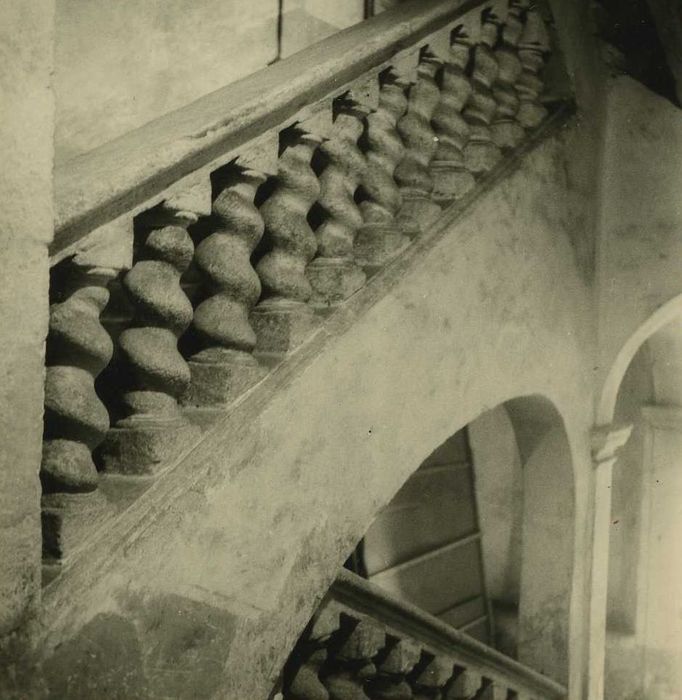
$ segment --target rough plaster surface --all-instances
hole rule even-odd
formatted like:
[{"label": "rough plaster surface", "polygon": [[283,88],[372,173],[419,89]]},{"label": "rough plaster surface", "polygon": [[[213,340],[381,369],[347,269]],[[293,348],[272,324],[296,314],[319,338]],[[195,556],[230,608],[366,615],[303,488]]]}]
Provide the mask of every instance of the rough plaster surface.
[{"label": "rough plaster surface", "polygon": [[67,160],[264,67],[277,56],[277,0],[203,0],[195,3],[184,0],[154,0],[150,2],[94,0],[57,0],[55,54],[56,130],[56,157],[58,161]]},{"label": "rough plaster surface", "polygon": [[505,408],[500,406],[479,416],[468,427],[469,439],[473,455],[476,483],[476,492],[483,551],[487,592],[491,599],[518,606],[521,559],[523,497],[523,472],[515,434]]},{"label": "rough plaster surface", "polygon": [[[607,422],[615,404],[618,385],[637,347],[622,359],[619,354],[628,339],[663,305],[682,294],[682,276],[679,269],[682,256],[682,197],[682,111],[628,77],[618,77],[611,82],[608,95],[608,120],[606,125],[601,187],[600,244],[598,254],[598,276],[600,352],[596,378],[605,385],[599,417]],[[620,371],[606,377],[617,361]]]},{"label": "rough plaster surface", "polygon": [[[483,411],[513,397],[540,393],[555,405],[564,421],[573,457],[573,472],[558,480],[576,506],[564,523],[576,545],[569,555],[570,616],[562,618],[566,636],[556,635],[552,654],[563,656],[574,698],[579,698],[584,616],[586,514],[591,468],[586,440],[591,419],[589,343],[590,294],[576,270],[568,231],[574,223],[565,199],[565,138],[554,138],[530,155],[521,170],[500,184],[408,267],[384,296],[361,315],[263,403],[263,409],[240,423],[228,416],[170,475],[142,498],[146,517],[121,541],[101,545],[90,569],[76,566],[46,591],[44,617],[46,640],[42,653],[48,664],[54,646],[82,637],[84,627],[106,615],[138,630],[152,601],[174,595],[199,610],[223,609],[212,634],[234,638],[218,681],[222,698],[266,697],[292,644],[340,566],[373,519],[433,448]],[[171,664],[179,675],[194,675],[205,642],[189,633],[180,640],[171,632],[163,644],[169,647],[186,644],[187,649],[149,665],[148,643],[136,632],[148,684],[155,686],[156,676]],[[541,625],[543,612],[537,609],[533,624]]]},{"label": "rough plaster surface", "polygon": [[[52,149],[53,109],[51,92],[53,3],[48,0],[28,0],[20,3],[1,3],[0,11],[0,104],[12,106],[4,110],[0,125],[0,150],[3,160],[0,176],[0,238],[2,242],[0,300],[2,331],[0,335],[0,430],[1,439],[0,462],[0,635],[12,630],[30,614],[39,592],[40,540],[39,492],[38,472],[41,452],[43,394],[44,341],[47,329],[48,267],[46,247],[52,235]],[[0,657],[0,669],[8,668]]]}]

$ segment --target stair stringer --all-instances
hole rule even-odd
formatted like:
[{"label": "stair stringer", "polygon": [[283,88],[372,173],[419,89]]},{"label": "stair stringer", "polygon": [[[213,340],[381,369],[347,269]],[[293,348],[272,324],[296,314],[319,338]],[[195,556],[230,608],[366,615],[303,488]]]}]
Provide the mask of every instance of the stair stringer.
[{"label": "stair stringer", "polygon": [[574,541],[571,613],[570,698],[579,690],[585,570],[590,470],[588,436],[592,420],[592,295],[575,266],[570,242],[576,198],[566,197],[565,161],[569,157],[566,134],[554,133],[533,150],[511,174],[490,186],[466,212],[443,221],[343,306],[308,343],[215,423],[199,445],[159,480],[82,552],[45,591],[40,651],[44,678],[52,690],[70,673],[69,686],[106,694],[106,683],[115,683],[123,696],[266,698],[295,640],[342,563],[376,515],[433,448],[484,410],[514,397],[538,394],[548,398],[563,417],[574,457]]}]

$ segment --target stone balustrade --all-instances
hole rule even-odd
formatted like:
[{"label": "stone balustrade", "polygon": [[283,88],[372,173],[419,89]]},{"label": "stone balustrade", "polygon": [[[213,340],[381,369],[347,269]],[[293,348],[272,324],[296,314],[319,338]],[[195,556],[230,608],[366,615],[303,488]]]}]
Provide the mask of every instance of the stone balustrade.
[{"label": "stone balustrade", "polygon": [[467,636],[410,604],[392,598],[375,585],[343,569],[305,630],[286,663],[279,691],[285,700],[550,700],[566,698],[566,689],[553,681]]},{"label": "stone balustrade", "polygon": [[[57,173],[57,230],[51,251],[54,267],[46,384],[44,450],[42,469],[45,555],[52,563],[63,561],[106,516],[111,493],[128,479],[143,485],[167,469],[198,442],[212,411],[226,410],[314,332],[326,313],[363,288],[369,278],[427,231],[443,210],[479,186],[507,151],[544,120],[549,110],[542,102],[542,66],[550,47],[542,17],[523,0],[483,2],[463,12],[456,3],[429,0],[387,12],[221,91],[83,157]],[[324,651],[335,656],[339,675],[325,677],[334,690],[313,689],[290,697],[348,697],[345,686],[357,684],[357,665],[366,668],[387,642],[358,641],[357,632],[339,649],[310,645],[308,665],[314,669]],[[409,684],[425,697],[434,697],[423,662],[410,669],[409,644],[391,644],[371,673],[371,697],[398,697]],[[298,685],[315,684],[311,674],[302,670]],[[126,310],[111,322],[112,307]],[[119,248],[133,251],[123,262]]]}]

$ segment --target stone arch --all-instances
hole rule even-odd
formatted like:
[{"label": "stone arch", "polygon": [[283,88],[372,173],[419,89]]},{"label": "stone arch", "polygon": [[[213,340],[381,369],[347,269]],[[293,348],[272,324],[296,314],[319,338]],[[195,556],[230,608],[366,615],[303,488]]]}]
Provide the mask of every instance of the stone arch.
[{"label": "stone arch", "polygon": [[613,421],[619,391],[623,378],[635,355],[644,342],[662,328],[682,313],[682,294],[674,297],[661,306],[644,321],[622,346],[611,365],[603,385],[597,408],[597,425],[608,425]]},{"label": "stone arch", "polygon": [[636,692],[647,698],[667,697],[666,693],[681,687],[682,629],[676,595],[681,581],[681,559],[678,554],[677,537],[680,527],[679,506],[682,482],[679,478],[682,440],[682,305],[678,296],[642,324],[621,354],[627,363],[622,370],[611,409],[616,422],[633,425],[631,437],[619,454],[611,486],[611,515],[609,523],[609,562],[607,608],[607,641],[605,655],[605,698],[619,698]]},{"label": "stone arch", "polygon": [[[467,423],[476,484],[475,494],[482,533],[485,583],[491,598],[498,596],[506,606],[496,604],[494,616],[498,626],[508,624],[508,610],[513,609],[513,642],[507,645],[497,637],[495,644],[500,650],[560,682],[569,682],[569,626],[574,554],[574,483],[573,462],[567,433],[559,411],[550,400],[540,395],[528,395],[501,402],[495,409],[484,411]],[[423,466],[448,463],[452,442],[461,432],[462,425],[451,437],[424,456]],[[368,532],[381,521],[381,542],[384,548],[391,545],[391,523],[398,523],[398,530],[405,532],[402,521],[380,516]],[[405,495],[401,486],[395,502],[404,508]],[[414,476],[423,469],[415,469],[402,485],[413,484]],[[437,566],[427,579],[444,574]],[[381,573],[375,580],[380,586]],[[385,503],[392,502],[393,492]]]},{"label": "stone arch", "polygon": [[[562,682],[567,682],[569,671],[569,629],[574,547],[574,513],[575,503],[573,463],[569,441],[561,415],[552,402],[539,394],[510,399],[471,422],[470,437],[477,476],[479,507],[484,522],[486,508],[493,513],[489,523],[482,522],[484,547],[487,568],[495,565],[494,558],[500,554],[499,541],[495,555],[486,555],[486,545],[504,529],[517,530],[516,544],[512,533],[507,556],[506,602],[517,609],[515,651],[520,661]],[[494,489],[486,488],[482,471],[495,449],[495,440],[501,446],[506,439],[506,453],[510,455],[509,434],[489,419],[495,413],[509,424],[519,464],[496,472]],[[508,489],[516,493],[502,510],[495,511],[500,505],[498,497]],[[494,526],[497,532],[486,533],[485,528]],[[488,419],[488,430],[480,428]],[[521,485],[512,483],[520,477]]]}]

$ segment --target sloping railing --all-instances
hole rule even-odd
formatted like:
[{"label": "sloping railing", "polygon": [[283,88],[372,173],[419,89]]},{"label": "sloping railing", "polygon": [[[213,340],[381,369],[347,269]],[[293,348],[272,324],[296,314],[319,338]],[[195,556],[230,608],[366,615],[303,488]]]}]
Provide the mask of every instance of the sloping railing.
[{"label": "sloping railing", "polygon": [[350,572],[343,570],[309,623],[285,666],[281,686],[274,695],[289,700],[326,700],[330,698],[361,700],[423,700],[439,698],[450,700],[558,700],[566,697],[566,689],[562,686],[442,622],[408,603],[393,598],[374,585]]}]

